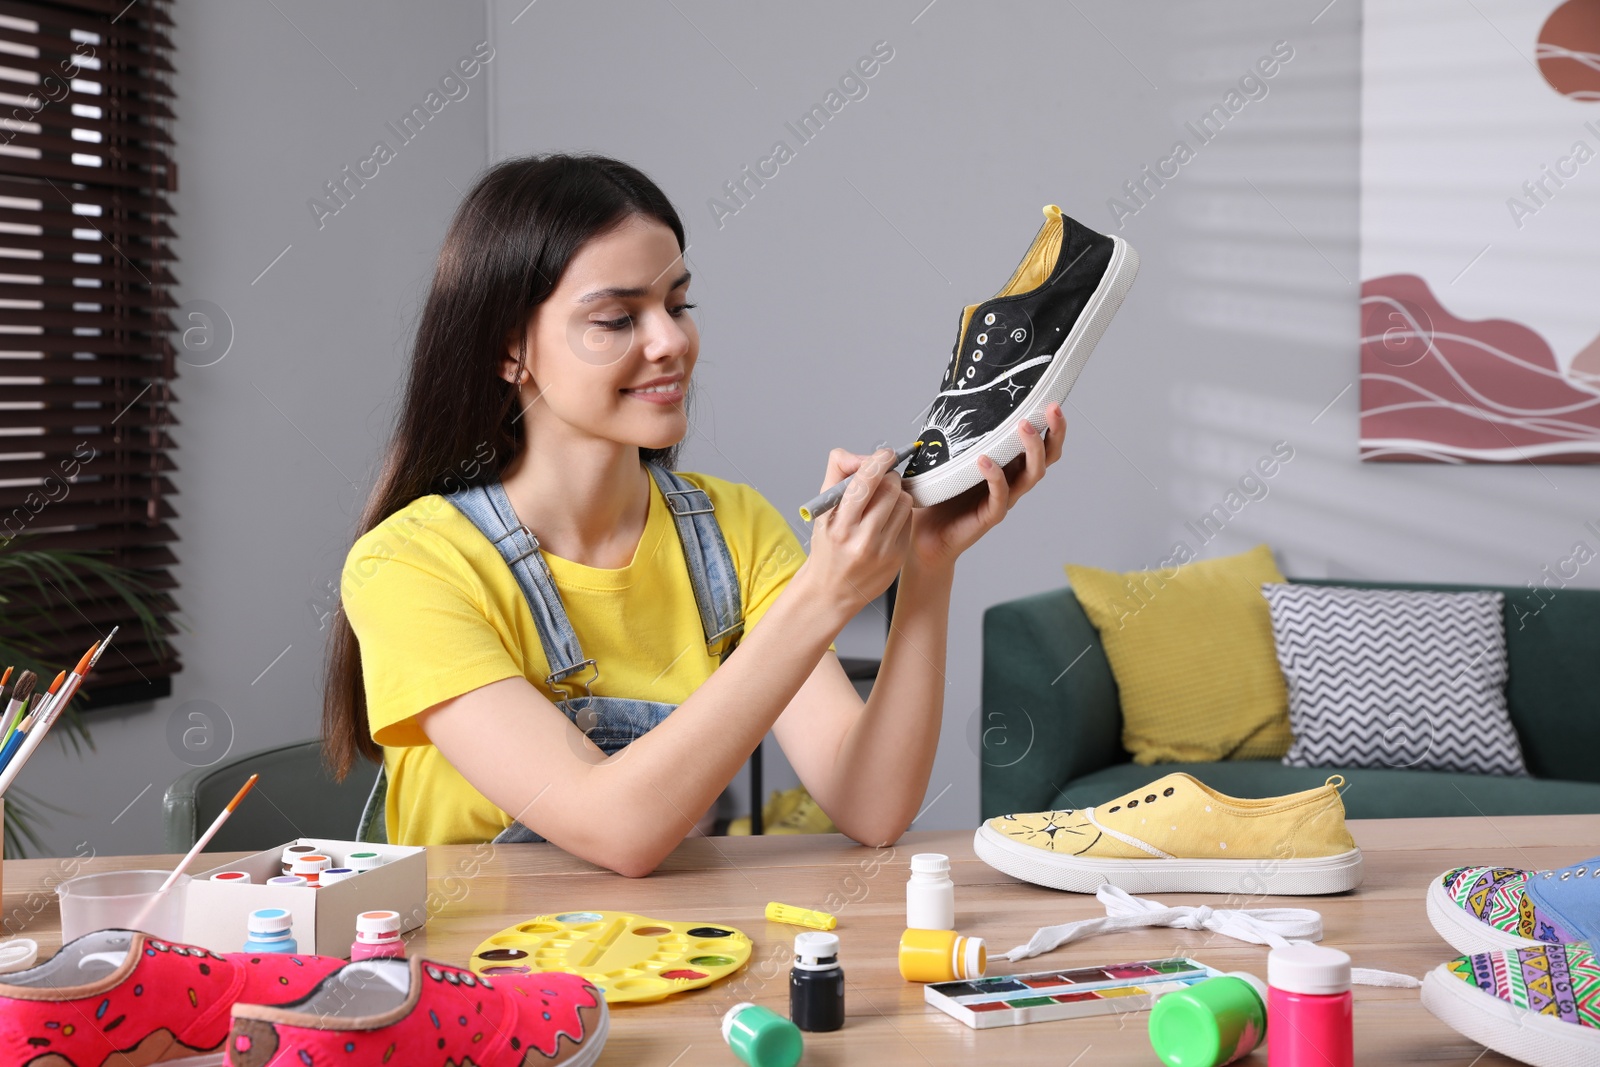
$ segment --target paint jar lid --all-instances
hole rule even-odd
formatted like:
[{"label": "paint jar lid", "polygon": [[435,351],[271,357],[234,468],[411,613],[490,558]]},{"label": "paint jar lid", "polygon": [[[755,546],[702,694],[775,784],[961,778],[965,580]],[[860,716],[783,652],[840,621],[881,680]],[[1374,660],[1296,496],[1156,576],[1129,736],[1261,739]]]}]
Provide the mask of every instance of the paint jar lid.
[{"label": "paint jar lid", "polygon": [[360,913],[357,917],[356,928],[358,940],[389,941],[399,937],[401,926],[400,914],[391,910],[377,910]]},{"label": "paint jar lid", "polygon": [[1224,1064],[1247,1054],[1263,1042],[1267,1028],[1266,985],[1254,975],[1235,971],[1160,996],[1152,1008],[1147,1027],[1153,1051],[1166,1067],[1188,1067],[1199,1064]]},{"label": "paint jar lid", "polygon": [[978,978],[985,975],[987,963],[987,954],[983,938],[963,936],[958,938],[959,966],[957,970],[957,976],[964,979]]},{"label": "paint jar lid", "polygon": [[748,1002],[741,1002],[729,1009],[723,1017],[721,1027],[723,1038],[739,1058],[750,1067],[795,1067],[803,1053],[803,1037],[795,1024],[767,1008]]},{"label": "paint jar lid", "polygon": [[331,858],[321,854],[303,854],[294,858],[291,863],[290,873],[307,875],[320,872],[333,866]]},{"label": "paint jar lid", "polygon": [[368,851],[361,851],[348,854],[344,865],[358,871],[363,871],[372,869],[383,864],[383,859],[376,852]]},{"label": "paint jar lid", "polygon": [[1340,950],[1318,945],[1291,945],[1273,949],[1268,955],[1268,984],[1273,988],[1306,995],[1330,995],[1348,992],[1351,988],[1351,961],[1349,956]]},{"label": "paint jar lid", "polygon": [[316,847],[311,845],[301,844],[296,844],[285,847],[280,858],[284,864],[290,863],[300,855],[316,852]]},{"label": "paint jar lid", "polygon": [[356,876],[357,872],[350,868],[342,867],[324,869],[321,873],[319,879],[320,886],[325,887]]},{"label": "paint jar lid", "polygon": [[281,935],[289,933],[292,926],[292,917],[289,910],[278,908],[252,910],[247,922],[247,929],[250,935]]},{"label": "paint jar lid", "polygon": [[276,876],[268,879],[266,885],[289,886],[306,886],[309,884],[307,879],[302,875],[293,874]]},{"label": "paint jar lid", "polygon": [[817,931],[809,931],[797,935],[794,944],[796,959],[795,966],[805,970],[827,970],[838,966],[837,959],[840,942],[836,934]]},{"label": "paint jar lid", "polygon": [[921,853],[912,855],[910,871],[914,874],[948,874],[950,870],[950,861],[947,855],[935,853]]},{"label": "paint jar lid", "polygon": [[252,882],[252,877],[248,872],[228,870],[230,871],[222,871],[212,875],[211,880],[229,883],[244,884]]}]

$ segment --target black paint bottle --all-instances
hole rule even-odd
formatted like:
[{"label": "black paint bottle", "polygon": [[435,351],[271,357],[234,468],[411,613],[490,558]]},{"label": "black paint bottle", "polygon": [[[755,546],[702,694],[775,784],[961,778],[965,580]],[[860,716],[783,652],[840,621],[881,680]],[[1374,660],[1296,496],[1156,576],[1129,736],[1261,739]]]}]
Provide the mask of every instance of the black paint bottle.
[{"label": "black paint bottle", "polygon": [[843,972],[838,962],[839,939],[835,934],[823,932],[805,932],[795,938],[795,961],[790,977],[790,1019],[801,1031],[820,1032],[838,1030],[843,1026],[845,1017]]}]

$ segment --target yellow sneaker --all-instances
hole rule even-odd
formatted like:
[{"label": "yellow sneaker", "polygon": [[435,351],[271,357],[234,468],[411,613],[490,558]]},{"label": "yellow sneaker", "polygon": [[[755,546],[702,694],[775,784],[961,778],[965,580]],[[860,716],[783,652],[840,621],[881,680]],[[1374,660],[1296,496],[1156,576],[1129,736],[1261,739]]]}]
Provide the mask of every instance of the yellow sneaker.
[{"label": "yellow sneaker", "polygon": [[1307,895],[1343,892],[1357,887],[1362,879],[1362,855],[1345,827],[1343,805],[1338,790],[1343,776],[1334,775],[1321,787],[1276,798],[1240,799],[1217,793],[1186,773],[1175,773],[1097,807],[1002,816],[988,820],[975,834],[977,856],[1000,871],[1029,882],[1075,892],[1093,892],[1104,883],[1135,893],[1212,892],[1246,895]]},{"label": "yellow sneaker", "polygon": [[[837,833],[835,826],[802,785],[786,791],[774,791],[763,807],[763,834]],[[748,836],[751,832],[751,819],[747,816],[741,816],[731,821],[726,832],[730,836]]]}]

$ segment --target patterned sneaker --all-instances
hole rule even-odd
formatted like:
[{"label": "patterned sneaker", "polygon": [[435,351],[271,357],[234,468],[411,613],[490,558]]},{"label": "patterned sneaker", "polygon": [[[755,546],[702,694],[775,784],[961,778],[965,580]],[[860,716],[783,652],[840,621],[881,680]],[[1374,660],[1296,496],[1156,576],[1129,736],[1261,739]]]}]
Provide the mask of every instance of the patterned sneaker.
[{"label": "patterned sneaker", "polygon": [[75,939],[48,960],[29,969],[0,976],[0,1064],[48,1064],[57,1067],[125,1067],[129,1065],[222,1065],[230,1009],[236,1000],[281,1001],[302,997],[345,961],[328,957],[238,953],[219,955],[204,948],[161,941],[131,930],[103,930]]},{"label": "patterned sneaker", "polygon": [[978,857],[1002,872],[1039,885],[1090,894],[1106,883],[1134,893],[1191,892],[1292,895],[1339,893],[1357,887],[1362,879],[1362,855],[1345,827],[1343,805],[1338,790],[1343,778],[1335,774],[1321,787],[1276,798],[1240,799],[1219,794],[1185,773],[1174,773],[1108,803],[1092,808],[1000,816],[987,821],[976,833],[974,844]]},{"label": "patterned sneaker", "polygon": [[1433,880],[1427,894],[1427,913],[1436,931],[1458,951],[1469,954],[1536,947],[1546,943],[1600,942],[1600,856],[1563,869],[1544,871],[1482,866],[1454,868]]},{"label": "patterned sneaker", "polygon": [[1568,945],[1543,945],[1533,948],[1471,955],[1452,960],[1431,971],[1425,978],[1420,996],[1425,1007],[1448,1026],[1473,1041],[1534,1067],[1586,1067],[1600,1062],[1600,963],[1587,943]]},{"label": "patterned sneaker", "polygon": [[1101,235],[1064,216],[1058,206],[1044,207],[1046,221],[1013,276],[993,299],[964,308],[953,353],[921,435],[922,444],[905,469],[902,482],[919,507],[941,502],[984,480],[976,459],[985,453],[1002,466],[1024,450],[1017,424],[1024,417],[1042,430],[1046,405],[1063,399],[1116,313],[1138,270],[1138,255],[1122,238]]},{"label": "patterned sneaker", "polygon": [[469,1064],[480,1067],[586,1067],[597,1061],[608,1034],[608,1009],[597,988],[577,975],[555,972],[487,978],[459,968],[414,958],[369,960],[348,964],[328,977],[305,999],[275,1007],[241,1003],[233,1008],[233,1030],[227,1045],[229,1067],[300,1067],[329,1064],[339,1067],[409,1067],[421,1064]]}]

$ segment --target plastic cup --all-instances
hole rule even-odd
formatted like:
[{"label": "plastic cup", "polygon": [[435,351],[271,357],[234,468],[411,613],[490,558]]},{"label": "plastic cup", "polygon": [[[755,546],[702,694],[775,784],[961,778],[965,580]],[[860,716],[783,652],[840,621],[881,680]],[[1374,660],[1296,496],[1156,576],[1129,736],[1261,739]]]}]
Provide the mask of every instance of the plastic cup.
[{"label": "plastic cup", "polygon": [[183,942],[186,892],[192,879],[188,874],[180,875],[171,888],[156,901],[156,892],[170,875],[171,871],[136,870],[98,873],[68,879],[57,887],[61,913],[62,943],[67,943],[85,934],[104,929],[137,929],[161,940]]}]

